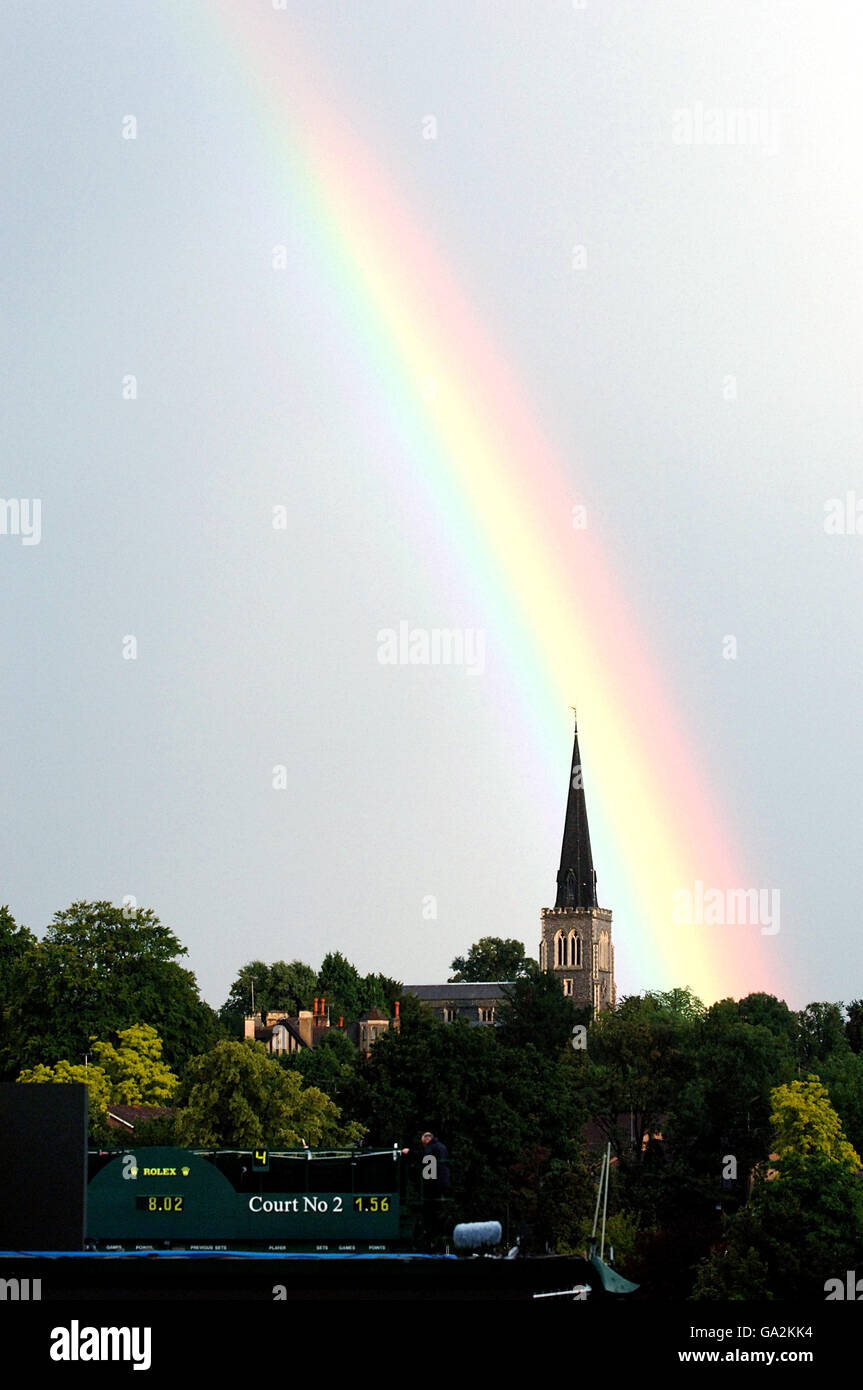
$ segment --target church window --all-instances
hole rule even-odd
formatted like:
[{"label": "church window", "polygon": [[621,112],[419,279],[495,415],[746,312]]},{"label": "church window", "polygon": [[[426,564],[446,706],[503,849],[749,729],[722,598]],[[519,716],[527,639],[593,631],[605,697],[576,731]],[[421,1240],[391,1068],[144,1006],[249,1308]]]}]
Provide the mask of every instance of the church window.
[{"label": "church window", "polygon": [[573,871],[569,870],[566,877],[566,907],[574,907],[576,899],[576,890],[575,877]]},{"label": "church window", "polygon": [[564,990],[564,994],[568,996],[573,996],[573,979],[568,977],[563,980]]}]

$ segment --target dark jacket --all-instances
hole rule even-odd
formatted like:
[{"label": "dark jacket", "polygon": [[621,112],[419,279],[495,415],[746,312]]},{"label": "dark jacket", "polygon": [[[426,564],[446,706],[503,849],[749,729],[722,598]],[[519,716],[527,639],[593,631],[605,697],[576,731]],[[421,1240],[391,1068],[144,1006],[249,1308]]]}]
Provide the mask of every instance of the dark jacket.
[{"label": "dark jacket", "polygon": [[451,1175],[448,1152],[446,1146],[434,1136],[427,1145],[420,1147],[420,1152],[423,1159],[431,1155],[436,1159],[436,1178],[426,1178],[424,1184],[427,1195],[445,1196],[449,1194],[451,1183]]}]

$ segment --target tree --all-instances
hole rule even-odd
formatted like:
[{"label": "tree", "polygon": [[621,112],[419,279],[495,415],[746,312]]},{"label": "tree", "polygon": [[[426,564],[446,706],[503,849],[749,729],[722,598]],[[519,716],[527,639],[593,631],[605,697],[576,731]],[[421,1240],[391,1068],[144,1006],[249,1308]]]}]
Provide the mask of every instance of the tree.
[{"label": "tree", "polygon": [[526,956],[524,944],[519,940],[511,938],[485,937],[472,945],[466,956],[456,958],[450,963],[454,973],[448,982],[468,982],[513,981],[528,974],[530,962]]},{"label": "tree", "polygon": [[74,1063],[64,1059],[49,1067],[43,1064],[22,1071],[16,1080],[23,1084],[59,1084],[82,1083],[88,1088],[88,1111],[90,1136],[94,1139],[105,1138],[107,1133],[106,1118],[111,1098],[109,1078],[101,1067]]},{"label": "tree", "polygon": [[783,1161],[781,1180],[769,1180],[763,1173],[757,1178],[750,1201],[731,1218],[725,1239],[699,1268],[693,1298],[739,1298],[823,1299],[826,1280],[856,1266],[863,1254],[863,1196],[858,1179],[843,1164],[818,1153],[803,1155],[793,1153]]},{"label": "tree", "polygon": [[751,1246],[745,1249],[735,1246],[715,1252],[702,1260],[697,1267],[695,1285],[692,1298],[697,1301],[768,1301],[774,1298],[768,1287],[769,1272],[766,1264]]},{"label": "tree", "polygon": [[[745,1022],[733,1000],[725,1000],[711,1006],[691,1034],[692,1065],[688,1079],[671,1098],[669,1115],[663,1127],[663,1135],[677,1168],[675,1201],[682,1206],[687,1189],[694,1204],[710,1211],[720,1199],[725,1205],[746,1199],[751,1171],[770,1153],[773,1135],[771,1123],[771,1089],[793,1077],[794,1062],[785,1040],[762,1023]],[[722,1178],[727,1157],[735,1159],[736,1179]]]},{"label": "tree", "polygon": [[7,907],[0,908],[0,1013],[10,1003],[14,993],[13,982],[16,970],[29,951],[36,945],[36,939],[26,927],[18,926]]},{"label": "tree", "polygon": [[503,1045],[497,1028],[473,1027],[459,1020],[449,1026],[439,1022],[417,1001],[405,999],[400,1033],[389,1031],[375,1045],[370,1058],[361,1064],[353,1111],[368,1128],[371,1142],[387,1146],[412,1141],[428,1127],[441,1136],[451,1153],[454,1209],[460,1219],[499,1219],[514,1232],[522,1219],[533,1223],[537,1218],[535,1185],[527,1192],[522,1170],[535,1168],[537,1151],[544,1150],[537,1181],[542,1179],[547,1162],[570,1159],[585,1114],[568,1059],[543,1054],[531,1043],[520,1049]]},{"label": "tree", "polygon": [[0,908],[0,1079],[13,1076],[16,1069],[10,1065],[9,1051],[14,1035],[9,1019],[10,1008],[21,987],[23,964],[36,944],[36,939],[27,928],[18,926],[6,906]]},{"label": "tree", "polygon": [[401,998],[403,988],[403,983],[379,973],[371,973],[363,977],[361,991],[363,1010],[380,1009],[389,1017],[393,1017],[395,1002]]},{"label": "tree", "polygon": [[792,1156],[800,1157],[819,1156],[853,1172],[860,1169],[862,1162],[843,1134],[839,1116],[830,1104],[829,1094],[816,1075],[810,1074],[806,1081],[796,1080],[772,1091],[774,1109],[770,1119],[775,1128],[780,1177],[783,1173],[783,1161]]},{"label": "tree", "polygon": [[817,1002],[810,1004],[798,1014],[798,1062],[801,1067],[811,1069],[817,1067],[820,1062],[834,1053],[847,1053],[850,1049],[840,1004]]},{"label": "tree", "polygon": [[847,1006],[846,1011],[847,1015],[846,1034],[851,1049],[858,1055],[863,1049],[863,1000],[853,1000]]},{"label": "tree", "polygon": [[[622,1163],[642,1164],[650,1150],[642,1145],[643,1135],[652,1135],[665,1117],[679,1091],[694,1073],[694,1041],[699,1010],[677,997],[670,1008],[661,996],[625,996],[616,1009],[601,1012],[589,1028],[586,1051],[574,1053],[580,1061],[589,1109]],[[629,1121],[621,1131],[620,1116]]]},{"label": "tree", "polygon": [[76,1062],[88,1050],[91,1038],[103,1038],[137,1023],[151,1023],[163,1040],[166,1061],[176,1067],[192,1050],[216,1040],[222,1031],[213,1011],[200,999],[194,974],[179,965],[175,959],[188,953],[176,936],[150,910],[123,908],[101,901],[76,903],[56,915],[44,938],[28,950],[19,964],[16,993],[8,1012],[7,1064],[18,1070],[41,1062],[50,1064],[64,1057]]},{"label": "tree", "polygon": [[590,1011],[576,1011],[570,998],[564,995],[561,984],[552,972],[543,970],[534,961],[526,962],[526,971],[504,990],[505,1000],[498,1010],[497,1018],[500,1041],[508,1047],[518,1049],[532,1043],[544,1055],[557,1056],[572,1042],[573,1028],[577,1022],[588,1023]]},{"label": "tree", "polygon": [[62,1059],[52,1066],[42,1064],[23,1070],[17,1079],[20,1083],[41,1084],[80,1082],[88,1087],[91,1137],[104,1140],[108,1134],[106,1123],[108,1109],[112,1105],[164,1105],[169,1102],[179,1081],[162,1060],[162,1044],[155,1030],[148,1025],[135,1025],[118,1033],[117,1044],[91,1039],[94,1063],[87,1065]]},{"label": "tree", "polygon": [[193,1058],[188,1064],[177,1095],[176,1137],[181,1144],[236,1148],[320,1146],[348,1147],[360,1141],[363,1127],[353,1122],[341,1124],[340,1112],[331,1099],[315,1087],[303,1088],[299,1073],[285,1069],[257,1042],[223,1040],[207,1053]]},{"label": "tree", "polygon": [[749,1202],[732,1216],[724,1241],[699,1266],[693,1298],[740,1298],[756,1297],[801,1298],[822,1297],[826,1280],[853,1266],[863,1253],[863,1195],[856,1172],[861,1162],[843,1134],[839,1117],[831,1106],[827,1090],[814,1074],[804,1081],[798,1079],[771,1090],[772,1114],[778,1159],[761,1165]]},{"label": "tree", "polygon": [[294,1017],[302,1010],[312,1009],[314,996],[319,993],[316,973],[312,967],[298,960],[290,962],[278,961],[268,965],[262,961],[251,961],[241,968],[233,984],[228,998],[220,1011],[220,1019],[233,1035],[242,1035],[244,1016],[252,1012],[252,992],[254,992],[255,1012],[283,1010]]},{"label": "tree", "polygon": [[104,1071],[110,1087],[110,1099],[113,1104],[140,1105],[165,1105],[169,1103],[178,1085],[178,1078],[162,1059],[162,1043],[156,1030],[150,1024],[139,1024],[119,1031],[117,1045],[107,1041],[94,1041],[93,1052],[96,1058],[96,1065]]},{"label": "tree", "polygon": [[296,1051],[279,1055],[278,1060],[281,1065],[300,1074],[304,1084],[319,1087],[341,1107],[344,1099],[349,1098],[356,1078],[359,1057],[356,1046],[342,1030],[331,1028],[326,1030],[313,1048],[303,1048]]},{"label": "tree", "polygon": [[793,1051],[798,1033],[798,1017],[781,999],[765,993],[752,993],[734,1004],[734,1000],[722,1001],[734,1005],[741,1020],[753,1026],[763,1026],[780,1039]]},{"label": "tree", "polygon": [[323,960],[317,981],[319,995],[325,998],[332,1017],[342,1016],[350,1020],[356,1020],[364,1010],[363,980],[355,966],[339,951],[327,953]]}]

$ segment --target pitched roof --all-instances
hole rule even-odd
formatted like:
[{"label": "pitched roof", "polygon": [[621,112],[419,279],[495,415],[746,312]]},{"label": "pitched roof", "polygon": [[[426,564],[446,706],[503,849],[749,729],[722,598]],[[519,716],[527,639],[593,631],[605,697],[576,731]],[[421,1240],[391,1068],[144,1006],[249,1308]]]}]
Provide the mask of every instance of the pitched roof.
[{"label": "pitched roof", "polygon": [[513,982],[501,981],[493,982],[459,982],[431,985],[405,985],[402,992],[411,994],[423,1001],[431,1002],[453,1000],[502,1000],[506,998],[505,989]]}]

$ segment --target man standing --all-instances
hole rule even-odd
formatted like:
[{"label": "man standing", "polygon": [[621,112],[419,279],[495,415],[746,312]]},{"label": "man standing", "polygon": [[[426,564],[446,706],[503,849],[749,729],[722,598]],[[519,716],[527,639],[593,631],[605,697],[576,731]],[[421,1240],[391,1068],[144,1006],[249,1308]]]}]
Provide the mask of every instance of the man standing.
[{"label": "man standing", "polygon": [[404,1155],[419,1151],[423,1159],[421,1168],[423,1201],[450,1196],[451,1177],[448,1151],[445,1146],[429,1129],[421,1135],[422,1150],[418,1151],[407,1148],[401,1149]]}]

